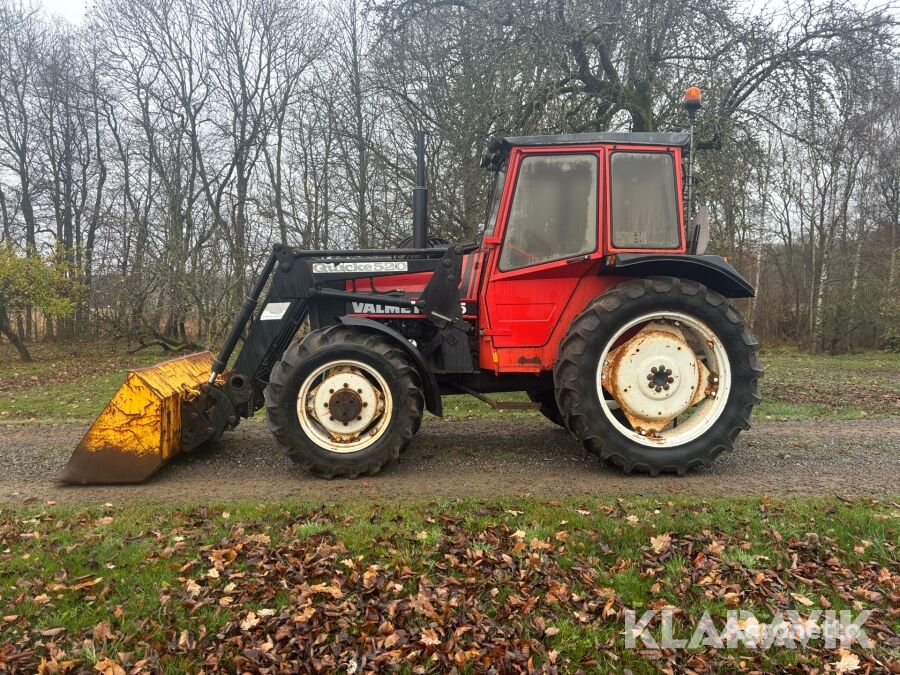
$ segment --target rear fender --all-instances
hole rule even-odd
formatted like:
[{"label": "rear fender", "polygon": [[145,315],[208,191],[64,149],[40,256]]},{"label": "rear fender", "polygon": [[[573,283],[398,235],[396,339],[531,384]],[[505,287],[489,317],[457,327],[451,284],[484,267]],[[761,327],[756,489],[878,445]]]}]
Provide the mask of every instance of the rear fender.
[{"label": "rear fender", "polygon": [[378,332],[392,339],[409,355],[420,374],[423,383],[425,402],[427,410],[438,417],[442,417],[442,401],[439,388],[434,374],[422,355],[402,334],[380,322],[371,319],[343,316],[339,316],[338,321],[343,325],[349,327],[359,327]]},{"label": "rear fender", "polygon": [[711,255],[652,254],[636,254],[625,253],[605,257],[599,274],[613,274],[619,276],[648,277],[657,276],[670,276],[696,281],[728,298],[747,298],[755,296],[755,290],[723,257]]}]

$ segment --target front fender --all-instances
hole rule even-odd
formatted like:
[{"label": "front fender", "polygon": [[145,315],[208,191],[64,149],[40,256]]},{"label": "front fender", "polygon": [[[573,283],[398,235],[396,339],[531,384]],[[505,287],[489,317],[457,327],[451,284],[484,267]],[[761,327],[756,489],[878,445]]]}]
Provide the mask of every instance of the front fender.
[{"label": "front fender", "polygon": [[438,417],[442,417],[442,401],[439,388],[434,374],[422,355],[402,334],[380,322],[371,319],[343,316],[338,316],[338,321],[345,326],[361,327],[381,333],[393,339],[403,351],[409,355],[420,374],[423,383],[425,402],[427,410]]},{"label": "front fender", "polygon": [[606,257],[599,273],[638,277],[666,276],[677,277],[696,281],[728,298],[747,298],[755,296],[755,290],[723,257],[710,255],[654,254],[624,253]]}]

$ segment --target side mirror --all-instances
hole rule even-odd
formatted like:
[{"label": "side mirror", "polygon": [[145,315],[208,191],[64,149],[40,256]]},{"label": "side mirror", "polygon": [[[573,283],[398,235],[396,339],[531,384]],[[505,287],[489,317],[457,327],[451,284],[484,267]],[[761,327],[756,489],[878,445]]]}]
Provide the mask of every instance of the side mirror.
[{"label": "side mirror", "polygon": [[702,255],[706,250],[710,240],[709,223],[709,211],[707,207],[703,205],[697,212],[695,216],[688,246],[688,253],[694,255]]}]

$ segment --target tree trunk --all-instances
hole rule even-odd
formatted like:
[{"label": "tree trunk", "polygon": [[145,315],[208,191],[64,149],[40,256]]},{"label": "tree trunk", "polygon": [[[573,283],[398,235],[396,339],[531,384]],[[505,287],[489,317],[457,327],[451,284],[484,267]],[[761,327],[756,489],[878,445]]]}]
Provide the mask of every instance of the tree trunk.
[{"label": "tree trunk", "polygon": [[827,250],[823,252],[821,264],[821,271],[819,277],[814,307],[814,319],[812,331],[812,354],[820,354],[822,351],[823,340],[822,331],[825,295],[829,274],[830,252]]},{"label": "tree trunk", "polygon": [[762,193],[761,197],[762,201],[759,225],[757,233],[757,241],[755,261],[754,286],[756,293],[751,301],[750,314],[748,322],[750,327],[753,328],[757,317],[757,306],[761,281],[761,271],[763,256],[765,229],[765,225],[767,213],[769,181],[769,168],[767,167],[762,187]]},{"label": "tree trunk", "polygon": [[31,362],[32,358],[25,344],[11,327],[8,320],[7,311],[5,307],[0,306],[0,333],[6,336],[17,350],[19,354],[20,358],[23,362]]}]

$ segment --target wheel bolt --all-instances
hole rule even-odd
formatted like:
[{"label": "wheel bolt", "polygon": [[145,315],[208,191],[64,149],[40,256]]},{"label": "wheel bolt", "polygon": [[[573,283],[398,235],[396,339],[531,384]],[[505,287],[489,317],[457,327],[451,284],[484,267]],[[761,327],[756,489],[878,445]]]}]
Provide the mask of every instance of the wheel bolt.
[{"label": "wheel bolt", "polygon": [[345,382],[344,384],[343,382],[343,387],[346,388],[350,387],[349,386],[349,384]]},{"label": "wheel bolt", "polygon": [[343,426],[348,426],[348,422],[343,422]]},{"label": "wheel bolt", "polygon": [[663,387],[657,386],[656,385],[655,390],[657,393],[661,391]]},{"label": "wheel bolt", "polygon": [[334,393],[334,389],[330,389],[329,392],[329,393],[333,394]]},{"label": "wheel bolt", "polygon": [[330,407],[328,406],[330,405],[326,402],[322,405],[326,408]]},{"label": "wheel bolt", "polygon": [[658,369],[656,367],[652,367],[651,369],[651,373],[657,373]]},{"label": "wheel bolt", "polygon": [[674,378],[670,377],[668,377],[667,380],[667,382],[671,384],[672,383],[674,382]]},{"label": "wheel bolt", "polygon": [[360,388],[358,388],[357,391],[357,393],[361,393],[364,391]]},{"label": "wheel bolt", "polygon": [[652,374],[648,374],[647,377],[648,380],[652,380],[653,379],[653,375]]},{"label": "wheel bolt", "polygon": [[368,403],[366,402],[364,402],[362,403],[363,407],[367,407],[368,405]]},{"label": "wheel bolt", "polygon": [[332,421],[334,421],[334,417],[333,416],[329,416],[329,420]]},{"label": "wheel bolt", "polygon": [[363,420],[362,419],[362,416],[358,416],[357,419],[359,421]]},{"label": "wheel bolt", "polygon": [[663,384],[663,389],[665,390],[669,390],[670,388],[669,384],[665,384],[664,386]]}]

